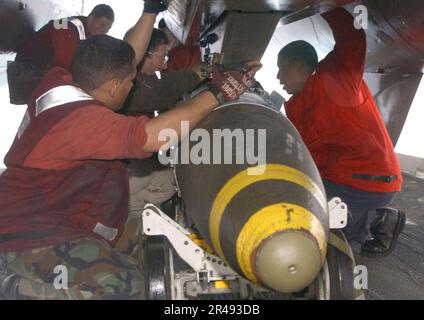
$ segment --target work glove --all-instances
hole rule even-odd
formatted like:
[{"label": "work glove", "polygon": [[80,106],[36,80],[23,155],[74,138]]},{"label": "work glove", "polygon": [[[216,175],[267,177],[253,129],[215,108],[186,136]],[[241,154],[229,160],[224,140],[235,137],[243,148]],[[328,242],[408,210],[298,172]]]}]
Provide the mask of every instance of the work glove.
[{"label": "work glove", "polygon": [[159,13],[166,10],[167,9],[165,1],[161,0],[144,0],[144,12],[147,13]]},{"label": "work glove", "polygon": [[237,99],[256,82],[254,78],[256,72],[263,66],[258,61],[254,60],[243,64],[239,68],[231,70],[225,70],[222,65],[214,64],[212,68],[212,78],[208,88],[216,97],[220,104]]}]

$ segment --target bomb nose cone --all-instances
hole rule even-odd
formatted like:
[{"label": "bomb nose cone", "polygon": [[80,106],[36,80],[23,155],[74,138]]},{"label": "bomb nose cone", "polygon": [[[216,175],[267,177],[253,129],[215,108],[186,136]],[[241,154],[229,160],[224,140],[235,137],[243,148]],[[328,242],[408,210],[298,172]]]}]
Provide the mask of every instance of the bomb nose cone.
[{"label": "bomb nose cone", "polygon": [[267,239],[260,247],[256,255],[256,266],[257,276],[263,284],[276,291],[286,293],[291,293],[300,291],[309,286],[318,274],[322,266],[322,261],[319,248],[314,240],[304,232],[300,231],[287,231]]}]

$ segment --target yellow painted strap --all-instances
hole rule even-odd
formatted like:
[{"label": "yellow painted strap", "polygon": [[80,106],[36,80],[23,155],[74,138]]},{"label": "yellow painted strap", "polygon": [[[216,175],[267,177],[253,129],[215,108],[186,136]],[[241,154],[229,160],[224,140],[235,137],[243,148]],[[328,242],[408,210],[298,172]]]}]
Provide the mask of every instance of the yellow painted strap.
[{"label": "yellow painted strap", "polygon": [[245,276],[254,283],[259,283],[255,275],[252,266],[252,256],[264,240],[276,233],[292,230],[297,230],[309,233],[317,241],[323,264],[325,260],[327,247],[326,242],[326,233],[320,221],[308,210],[303,207],[294,204],[286,203],[280,203],[262,209],[253,215],[244,226],[238,237],[236,247],[237,260],[242,271]]},{"label": "yellow painted strap", "polygon": [[214,284],[216,289],[230,289],[230,285],[228,281],[215,281]]},{"label": "yellow painted strap", "polygon": [[267,164],[264,173],[261,175],[249,175],[247,169],[234,176],[225,184],[216,197],[212,206],[209,221],[209,229],[212,242],[216,252],[221,258],[225,259],[221,244],[219,231],[223,214],[226,208],[233,198],[243,189],[255,183],[270,180],[282,180],[294,183],[304,188],[314,196],[325,212],[328,212],[328,205],[324,194],[315,182],[299,170],[284,165],[272,164]]}]

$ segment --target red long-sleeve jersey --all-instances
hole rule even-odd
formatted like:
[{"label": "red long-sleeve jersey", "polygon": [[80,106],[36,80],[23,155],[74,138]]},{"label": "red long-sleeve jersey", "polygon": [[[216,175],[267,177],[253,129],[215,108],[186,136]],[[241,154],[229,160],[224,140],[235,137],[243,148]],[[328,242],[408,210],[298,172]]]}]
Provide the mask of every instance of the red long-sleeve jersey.
[{"label": "red long-sleeve jersey", "polygon": [[[63,20],[55,23],[55,21],[51,21],[46,25],[34,34],[34,36],[30,39],[18,50],[16,60],[17,61],[31,62],[35,67],[43,68],[52,67],[60,67],[70,71],[70,69],[73,57],[80,40],[80,34],[78,28],[68,20],[72,19],[67,17],[67,20]],[[87,17],[75,17],[82,22],[86,38],[91,35],[88,34],[87,21]]]},{"label": "red long-sleeve jersey", "polygon": [[366,39],[364,31],[355,29],[353,17],[345,10],[341,8],[322,15],[331,27],[336,44],[334,48],[323,61],[319,63],[316,72],[310,76],[301,92],[290,99],[285,106],[287,116],[296,127],[302,136],[314,159],[323,178],[333,182],[346,185],[363,190],[377,192],[389,192],[400,191],[402,180],[399,163],[393,145],[372,95],[362,78],[364,73],[366,50]]}]

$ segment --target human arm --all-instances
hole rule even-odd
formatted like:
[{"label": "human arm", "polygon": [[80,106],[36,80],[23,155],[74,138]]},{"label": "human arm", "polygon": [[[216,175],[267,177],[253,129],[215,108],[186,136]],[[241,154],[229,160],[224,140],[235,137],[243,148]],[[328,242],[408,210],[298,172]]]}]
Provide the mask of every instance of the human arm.
[{"label": "human arm", "polygon": [[[196,127],[199,122],[218,106],[218,101],[210,91],[204,91],[189,101],[182,104],[176,108],[164,113],[153,119],[147,121],[146,126],[147,139],[142,151],[147,152],[155,152],[160,150],[164,146],[170,146],[175,144],[184,137],[182,137],[181,126],[182,122],[189,122],[190,130]],[[172,141],[160,141],[159,137],[162,130],[169,129],[174,131],[177,135],[178,140]]]},{"label": "human arm", "polygon": [[[210,113],[217,106],[225,100],[230,101],[236,99],[254,83],[254,76],[256,71],[260,69],[261,65],[258,61],[252,61],[244,65],[241,71],[230,70],[221,72],[216,69],[208,90],[204,91],[190,100],[169,111],[164,113],[153,119],[147,121],[146,126],[147,139],[143,149],[146,152],[155,152],[169,146],[174,145],[180,140],[184,138],[181,131],[181,124],[184,120],[189,123],[190,130],[196,127],[198,123]],[[162,130],[169,129],[178,134],[172,138],[179,140],[171,141],[160,141],[159,137]]]},{"label": "human arm", "polygon": [[366,51],[366,38],[364,30],[362,28],[358,30],[354,26],[354,18],[345,8],[338,8],[336,9],[322,14],[322,16],[329,25],[332,31],[335,42],[335,46],[333,50],[330,54],[331,58],[346,67],[345,68],[353,73],[362,75],[364,66]]},{"label": "human arm", "polygon": [[156,19],[157,14],[162,11],[166,10],[163,1],[157,0],[145,0],[143,13],[131,32],[128,36],[127,41],[133,48],[135,52],[135,57],[137,66],[141,61],[144,56],[148,46]]},{"label": "human arm", "polygon": [[72,167],[88,160],[106,160],[144,158],[152,155],[143,151],[141,147],[146,141],[145,125],[147,117],[128,117],[118,114],[107,108],[94,104],[75,110],[57,123],[52,129],[47,132],[37,145],[25,159],[25,166],[44,169],[60,170]]},{"label": "human arm", "polygon": [[339,8],[321,15],[327,22],[332,30],[335,41],[335,47],[319,65],[318,71],[323,71],[324,79],[328,87],[327,92],[336,103],[343,106],[352,106],[362,103],[362,96],[360,90],[365,67],[366,45],[366,39],[364,30],[359,30],[354,27],[354,18],[349,12],[342,8]]},{"label": "human arm", "polygon": [[[218,105],[218,101],[212,93],[205,91],[183,105],[161,115],[155,119],[149,120],[145,117],[128,117],[115,113],[110,109],[95,102],[91,105],[88,105],[73,111],[49,130],[32,151],[26,158],[25,166],[44,169],[66,169],[88,160],[96,160],[133,159],[150,157],[153,152],[158,151],[166,142],[159,141],[159,134],[162,129],[172,129],[179,133],[177,137],[181,137],[181,121],[189,121],[192,128],[204,117]],[[249,72],[249,82],[253,78],[256,68]],[[215,82],[218,86],[226,84],[222,80],[221,83]],[[245,89],[249,87],[243,84]]]}]

